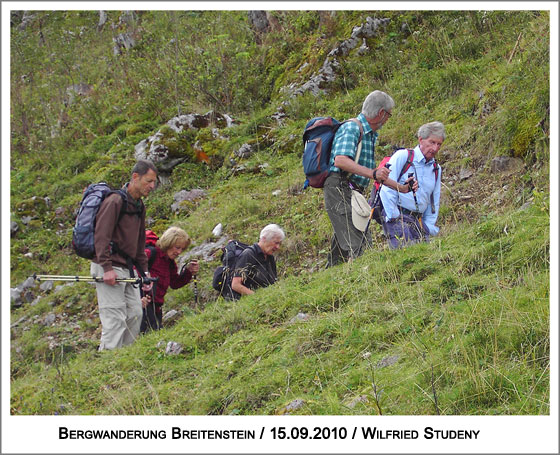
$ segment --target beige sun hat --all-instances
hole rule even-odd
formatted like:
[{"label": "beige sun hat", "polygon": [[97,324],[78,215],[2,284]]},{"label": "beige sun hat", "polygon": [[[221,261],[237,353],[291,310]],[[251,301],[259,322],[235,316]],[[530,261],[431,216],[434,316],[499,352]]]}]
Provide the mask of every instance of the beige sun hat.
[{"label": "beige sun hat", "polygon": [[353,224],[356,228],[362,232],[364,232],[368,224],[369,218],[371,212],[371,208],[365,197],[357,191],[353,190],[352,193],[351,203],[352,209],[352,220]]}]

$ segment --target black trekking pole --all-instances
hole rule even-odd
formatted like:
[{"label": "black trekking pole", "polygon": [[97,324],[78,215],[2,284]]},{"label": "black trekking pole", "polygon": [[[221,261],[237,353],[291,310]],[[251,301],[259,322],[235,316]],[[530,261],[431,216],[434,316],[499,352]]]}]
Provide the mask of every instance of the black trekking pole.
[{"label": "black trekking pole", "polygon": [[[413,191],[413,180],[409,180],[409,188],[413,193],[414,200],[417,213],[420,213],[416,193],[416,191]],[[420,226],[423,230],[422,218],[421,214],[418,219],[419,221]],[[408,178],[414,177],[414,173],[408,173]]]},{"label": "black trekking pole", "polygon": [[194,273],[193,278],[194,293],[195,301],[195,308],[198,309],[198,292],[197,279],[197,275],[195,274]]},{"label": "black trekking pole", "polygon": [[[366,228],[364,232],[367,232],[369,228],[371,221],[373,218],[374,212],[377,205],[379,201],[380,196],[380,192],[383,185],[383,183],[380,183],[380,185],[377,191],[373,202],[372,207]],[[390,163],[386,163],[384,167],[388,169],[390,169],[391,164]]]},{"label": "black trekking pole", "polygon": [[[199,301],[198,297],[199,297],[197,281],[197,276],[198,275],[194,274],[192,276],[194,291],[195,302],[195,306],[198,310],[198,305]],[[186,269],[187,271],[187,264],[186,264],[181,267],[180,276],[181,274],[182,276]]]}]

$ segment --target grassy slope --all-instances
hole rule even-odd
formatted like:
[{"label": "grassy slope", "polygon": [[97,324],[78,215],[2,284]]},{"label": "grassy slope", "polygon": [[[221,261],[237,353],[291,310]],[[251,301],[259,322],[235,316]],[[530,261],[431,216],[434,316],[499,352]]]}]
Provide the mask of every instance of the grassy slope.
[{"label": "grassy slope", "polygon": [[[465,227],[439,241],[396,252],[369,252],[356,262],[303,277],[291,277],[238,303],[214,302],[201,313],[189,315],[173,327],[139,339],[133,346],[116,352],[85,353],[68,362],[42,368],[14,382],[12,405],[18,413],[135,414],[276,414],[297,397],[306,401],[301,414],[435,414],[434,391],[441,414],[548,414],[549,346],[548,317],[549,253],[547,215],[535,207],[491,219],[475,227]],[[165,344],[171,340],[183,343],[185,350],[178,356],[165,356]],[[309,315],[308,321],[291,321],[299,312]],[[350,405],[358,396],[363,398],[354,408]],[[395,362],[387,366],[382,365],[392,357]]]},{"label": "grassy slope", "polygon": [[[185,227],[197,245],[208,239],[215,224],[223,222],[227,236],[252,242],[264,222],[278,222],[289,234],[279,259],[280,283],[234,305],[215,299],[208,281],[217,262],[203,264],[199,283],[205,311],[192,310],[192,287],[170,292],[165,307],[180,309],[187,315],[177,325],[141,339],[131,347],[112,353],[94,353],[99,334],[93,288],[75,286],[43,299],[39,305],[12,310],[12,321],[53,311],[45,299],[55,300],[54,313],[76,319],[79,333],[89,334],[89,341],[71,349],[49,349],[49,336],[64,339],[67,347],[77,330],[36,325],[28,332],[13,330],[12,363],[12,411],[17,414],[121,414],[276,413],[295,397],[306,400],[301,413],[326,414],[434,414],[433,384],[441,414],[548,414],[548,261],[547,34],[542,32],[548,18],[530,14],[408,14],[393,13],[394,22],[385,34],[368,42],[377,59],[343,60],[344,85],[327,97],[302,96],[287,107],[288,122],[279,128],[268,117],[279,103],[276,99],[251,115],[239,113],[241,125],[228,131],[230,142],[208,141],[206,151],[227,156],[234,146],[249,140],[260,141],[260,150],[247,165],[269,164],[266,172],[232,177],[226,168],[210,170],[186,163],[172,174],[172,186],[158,189],[146,204],[160,231],[173,222]],[[443,177],[442,234],[434,243],[396,252],[388,252],[375,225],[376,249],[352,264],[322,272],[331,229],[318,191],[297,192],[302,180],[299,158],[299,134],[307,118],[328,112],[340,118],[354,116],[371,85],[371,80],[397,100],[397,109],[381,135],[381,146],[413,143],[413,129],[428,119],[439,118],[449,126]],[[12,240],[12,283],[19,283],[29,272],[87,273],[87,262],[76,258],[68,247],[74,208],[79,198],[79,189],[90,181],[105,179],[116,184],[127,177],[133,146],[174,114],[172,88],[160,86],[174,74],[155,82],[142,73],[151,45],[166,43],[166,37],[155,32],[167,18],[148,15],[142,24],[150,38],[128,62],[135,71],[121,75],[123,65],[112,66],[98,56],[100,69],[87,71],[93,79],[102,74],[94,100],[74,106],[72,119],[60,138],[50,139],[34,130],[26,145],[35,153],[26,154],[21,125],[14,119],[14,153],[12,173],[12,213],[21,214],[20,203],[33,195],[48,195],[67,212],[57,219],[48,209],[41,219],[43,230],[30,226]],[[325,25],[333,35],[322,43],[313,33],[316,18],[311,12],[283,16],[289,32],[284,48],[270,47],[266,56],[269,79],[277,75],[276,88],[300,77],[294,74],[306,57],[314,69],[321,65],[324,53],[367,15],[347,12],[339,22]],[[173,192],[195,186],[208,188],[209,197],[177,217],[168,211]],[[491,157],[502,154],[522,157],[528,165],[522,173],[494,177],[487,168]],[[185,344],[184,354],[168,358],[158,342],[172,340]],[[60,19],[66,28],[91,23],[93,16],[67,17]],[[404,19],[421,33],[403,39],[397,32]],[[89,36],[101,56],[111,50],[99,34]],[[477,170],[473,179],[449,181],[464,168]],[[40,156],[64,153],[58,168]],[[288,323],[299,311],[311,315],[308,322]],[[515,58],[509,59],[521,26],[524,31]],[[69,66],[51,59],[49,71]],[[199,27],[220,19],[199,17]],[[529,200],[534,204],[522,213],[517,208]],[[525,70],[528,60],[534,65],[530,78]],[[382,360],[398,360],[392,366],[382,367]],[[361,396],[368,398],[353,406],[349,403]],[[25,97],[25,85],[13,91]],[[205,105],[186,93],[183,98]],[[85,124],[91,135],[78,133]],[[161,60],[175,57],[162,51]]]}]

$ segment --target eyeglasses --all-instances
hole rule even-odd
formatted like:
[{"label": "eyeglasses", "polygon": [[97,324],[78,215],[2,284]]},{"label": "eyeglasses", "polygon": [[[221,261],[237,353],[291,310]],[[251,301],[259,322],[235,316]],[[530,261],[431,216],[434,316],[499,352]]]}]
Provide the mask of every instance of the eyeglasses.
[{"label": "eyeglasses", "polygon": [[383,111],[387,114],[387,118],[390,118],[392,115],[392,113],[385,110]]}]

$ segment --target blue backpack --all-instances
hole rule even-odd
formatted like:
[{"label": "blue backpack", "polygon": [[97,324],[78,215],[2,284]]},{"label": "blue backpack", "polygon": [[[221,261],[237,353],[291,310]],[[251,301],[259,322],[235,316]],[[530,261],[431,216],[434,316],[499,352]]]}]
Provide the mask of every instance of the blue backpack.
[{"label": "blue backpack", "polygon": [[[323,188],[325,180],[329,173],[332,143],[337,130],[344,122],[340,122],[331,117],[317,117],[310,120],[306,125],[304,130],[303,139],[304,150],[302,160],[304,172],[306,176],[306,180],[304,184],[304,189],[310,186],[316,188]],[[362,130],[360,121],[357,119],[351,119],[347,121],[355,121],[360,127],[360,142],[362,138]]]},{"label": "blue backpack", "polygon": [[93,259],[95,255],[94,237],[96,221],[96,217],[102,202],[106,197],[113,193],[118,193],[123,200],[123,202],[118,220],[119,221],[126,212],[127,200],[125,189],[113,190],[105,183],[102,182],[89,185],[84,191],[80,206],[72,234],[72,244],[75,252],[81,257],[88,259]]}]

